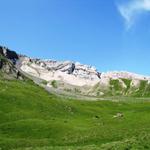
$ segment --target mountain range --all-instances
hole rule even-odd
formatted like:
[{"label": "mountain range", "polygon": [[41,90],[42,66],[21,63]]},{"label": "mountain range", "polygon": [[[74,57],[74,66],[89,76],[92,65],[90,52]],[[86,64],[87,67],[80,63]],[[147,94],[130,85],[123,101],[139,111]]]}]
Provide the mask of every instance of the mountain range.
[{"label": "mountain range", "polygon": [[1,71],[3,75],[8,78],[13,78],[22,79],[26,77],[32,79],[36,83],[41,86],[42,86],[49,91],[54,91],[63,93],[68,94],[75,94],[100,97],[105,96],[115,96],[119,95],[126,96],[150,96],[150,77],[129,72],[123,71],[101,72],[97,71],[95,67],[87,65],[80,64],[79,62],[65,61],[61,61],[49,60],[45,59],[45,60],[35,58],[31,58],[27,56],[18,54],[14,51],[12,51],[6,47],[0,46],[0,50],[1,58],[0,65]]},{"label": "mountain range", "polygon": [[150,149],[150,130],[149,126],[150,122],[150,107],[149,103],[150,91],[150,81],[149,77],[143,76],[128,72],[107,72],[105,73],[97,71],[95,68],[90,66],[68,61],[63,62],[48,60],[34,59],[17,53],[1,46],[0,49],[0,150],[80,150],[131,150],[129,149],[141,150]]}]

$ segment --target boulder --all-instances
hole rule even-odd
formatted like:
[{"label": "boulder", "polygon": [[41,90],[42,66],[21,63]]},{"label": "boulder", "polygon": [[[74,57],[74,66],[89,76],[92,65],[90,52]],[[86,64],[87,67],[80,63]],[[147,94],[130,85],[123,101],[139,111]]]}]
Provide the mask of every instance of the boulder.
[{"label": "boulder", "polygon": [[121,113],[117,113],[117,114],[112,117],[114,118],[122,118],[124,115]]}]

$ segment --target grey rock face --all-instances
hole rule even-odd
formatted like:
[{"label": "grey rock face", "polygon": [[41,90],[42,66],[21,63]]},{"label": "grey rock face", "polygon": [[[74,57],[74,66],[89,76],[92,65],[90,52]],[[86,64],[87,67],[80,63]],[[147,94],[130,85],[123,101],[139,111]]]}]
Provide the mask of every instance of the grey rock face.
[{"label": "grey rock face", "polygon": [[60,62],[62,61],[45,60],[35,59],[30,59],[30,62],[40,66],[48,70],[49,71],[59,71],[63,72],[67,74],[74,75],[75,77],[79,77],[81,78],[93,80],[96,79],[100,79],[101,73],[97,71],[94,67],[86,65],[80,64],[81,63],[76,63],[69,61]]},{"label": "grey rock face", "polygon": [[1,54],[0,61],[0,70],[3,74],[5,77],[6,78],[10,79],[11,78],[23,79],[24,76],[20,73],[20,72],[15,66],[16,62],[19,58],[16,52],[12,51],[5,47],[0,46],[0,56]]},{"label": "grey rock face", "polygon": [[90,66],[79,64],[81,63],[75,63],[75,68],[73,73],[75,76],[79,76],[79,77],[88,79],[92,80],[96,79],[94,78],[100,79],[100,77],[101,73],[96,70],[96,68]]},{"label": "grey rock face", "polygon": [[20,59],[19,58],[16,52],[12,51],[5,47],[0,46],[0,54],[8,59],[10,59],[15,65],[16,61],[16,60]]},{"label": "grey rock face", "polygon": [[[108,94],[113,95],[130,95],[135,94],[139,91],[141,86],[145,85],[143,94],[148,93],[150,95],[149,89],[150,85],[150,77],[148,76],[139,75],[134,73],[123,71],[117,71],[107,72],[101,73],[97,71],[95,67],[90,66],[81,64],[76,62],[68,61],[40,60],[42,59],[33,59],[23,55],[18,55],[16,52],[12,51],[5,47],[0,46],[0,73],[4,73],[4,77],[8,76],[13,78],[25,78],[25,76],[35,81],[39,84],[42,84],[42,80],[46,82],[46,86],[52,88],[52,81],[56,81],[59,86],[56,87],[60,90],[69,91],[85,95],[98,96],[104,96]],[[119,117],[118,113],[116,116]]]}]

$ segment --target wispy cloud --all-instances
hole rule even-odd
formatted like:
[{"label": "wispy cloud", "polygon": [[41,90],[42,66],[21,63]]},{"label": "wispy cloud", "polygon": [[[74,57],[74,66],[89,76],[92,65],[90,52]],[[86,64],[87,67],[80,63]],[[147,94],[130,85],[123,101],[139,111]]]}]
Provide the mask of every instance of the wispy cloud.
[{"label": "wispy cloud", "polygon": [[127,27],[128,29],[132,27],[132,26],[135,22],[137,18],[137,17],[141,16],[144,12],[150,12],[150,0],[125,0],[126,2],[119,4],[118,5],[118,9],[121,15],[124,19]]}]

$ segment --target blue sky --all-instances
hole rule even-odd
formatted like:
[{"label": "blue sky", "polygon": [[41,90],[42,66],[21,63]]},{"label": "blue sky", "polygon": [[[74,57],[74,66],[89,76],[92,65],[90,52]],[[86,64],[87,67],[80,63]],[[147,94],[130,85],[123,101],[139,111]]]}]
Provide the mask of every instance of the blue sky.
[{"label": "blue sky", "polygon": [[85,64],[95,65],[99,71],[124,70],[147,75],[150,75],[150,68],[149,70],[150,59],[150,0],[0,0],[1,7],[0,12],[1,23],[0,24],[0,44],[8,47],[11,49],[15,50],[19,53],[25,54],[32,57],[47,58],[58,60],[67,60],[78,61]]}]

